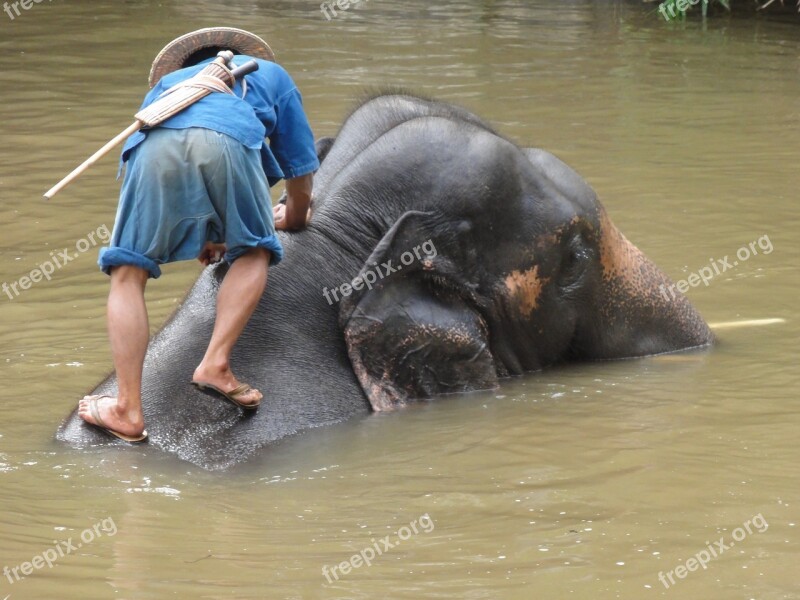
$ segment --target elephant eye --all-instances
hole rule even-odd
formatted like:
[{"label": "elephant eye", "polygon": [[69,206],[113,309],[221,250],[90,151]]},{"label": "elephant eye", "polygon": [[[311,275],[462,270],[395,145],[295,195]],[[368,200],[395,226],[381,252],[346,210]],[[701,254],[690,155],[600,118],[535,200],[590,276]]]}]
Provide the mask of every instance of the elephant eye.
[{"label": "elephant eye", "polygon": [[572,236],[564,251],[560,272],[558,278],[558,284],[562,287],[570,287],[580,283],[581,277],[585,272],[591,256],[591,252],[585,243],[583,238],[579,233]]}]

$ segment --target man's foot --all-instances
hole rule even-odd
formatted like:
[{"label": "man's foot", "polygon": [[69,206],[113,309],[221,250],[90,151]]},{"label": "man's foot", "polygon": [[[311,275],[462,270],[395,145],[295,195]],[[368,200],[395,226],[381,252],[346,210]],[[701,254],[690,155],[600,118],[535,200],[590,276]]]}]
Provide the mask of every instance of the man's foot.
[{"label": "man's foot", "polygon": [[144,427],[142,415],[130,414],[119,410],[117,398],[106,395],[93,395],[84,397],[79,404],[79,416],[88,423],[101,428],[125,441],[134,442],[143,441],[147,436]]},{"label": "man's foot", "polygon": [[259,390],[240,383],[229,369],[219,370],[210,369],[200,365],[193,374],[192,383],[196,385],[201,389],[208,388],[219,392],[236,404],[245,408],[254,408],[258,406],[263,397]]}]

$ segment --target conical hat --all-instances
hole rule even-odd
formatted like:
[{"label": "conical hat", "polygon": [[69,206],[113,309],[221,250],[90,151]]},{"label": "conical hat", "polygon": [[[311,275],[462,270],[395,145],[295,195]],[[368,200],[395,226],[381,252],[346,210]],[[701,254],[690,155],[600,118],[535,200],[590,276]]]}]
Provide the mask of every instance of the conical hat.
[{"label": "conical hat", "polygon": [[217,47],[224,49],[232,50],[235,54],[244,54],[270,61],[274,61],[274,55],[270,47],[262,38],[244,30],[226,27],[211,27],[188,33],[174,40],[165,46],[157,56],[153,62],[149,76],[149,84],[151,88],[165,75],[186,66],[187,59],[195,53],[205,48]]}]

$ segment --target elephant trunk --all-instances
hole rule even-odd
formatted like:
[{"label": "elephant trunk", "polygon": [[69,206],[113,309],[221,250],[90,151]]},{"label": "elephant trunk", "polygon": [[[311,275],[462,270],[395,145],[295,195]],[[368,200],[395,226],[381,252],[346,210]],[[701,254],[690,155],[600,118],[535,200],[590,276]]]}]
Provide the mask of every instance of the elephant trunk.
[{"label": "elephant trunk", "polygon": [[669,278],[618,230],[601,206],[599,215],[600,229],[600,285],[595,300],[592,322],[584,324],[581,330],[590,332],[591,339],[579,342],[581,353],[588,358],[609,359],[650,355],[706,345],[714,342],[713,334],[701,316],[684,295],[677,291]]}]

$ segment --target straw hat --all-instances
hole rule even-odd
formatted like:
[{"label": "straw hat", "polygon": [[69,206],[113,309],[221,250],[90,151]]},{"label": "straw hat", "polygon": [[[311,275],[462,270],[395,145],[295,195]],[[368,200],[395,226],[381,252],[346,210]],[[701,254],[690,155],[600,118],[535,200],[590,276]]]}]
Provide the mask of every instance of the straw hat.
[{"label": "straw hat", "polygon": [[151,88],[165,75],[186,66],[187,60],[197,52],[207,48],[216,48],[231,50],[236,54],[244,54],[267,60],[274,61],[274,55],[268,44],[262,38],[244,30],[226,27],[211,27],[188,33],[174,40],[162,49],[153,62],[149,76],[149,84]]}]

